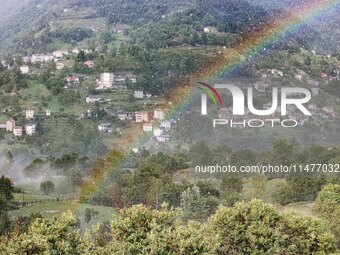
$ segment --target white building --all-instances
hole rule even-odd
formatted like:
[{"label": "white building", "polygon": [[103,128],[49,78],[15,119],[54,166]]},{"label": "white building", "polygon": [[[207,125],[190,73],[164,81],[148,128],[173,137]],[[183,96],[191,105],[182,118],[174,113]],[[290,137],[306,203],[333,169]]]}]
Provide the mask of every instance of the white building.
[{"label": "white building", "polygon": [[159,108],[155,110],[154,113],[154,119],[163,120],[164,120],[164,111],[161,109]]},{"label": "white building", "polygon": [[112,133],[113,129],[110,123],[106,123],[102,124],[99,124],[98,126],[98,130],[103,133]]},{"label": "white building", "polygon": [[14,129],[16,125],[16,121],[13,119],[6,121],[6,131],[9,132],[13,132]]},{"label": "white building", "polygon": [[72,53],[75,54],[79,54],[80,52],[80,50],[75,48],[75,49],[72,50]]},{"label": "white building", "polygon": [[25,127],[26,134],[30,136],[34,135],[36,132],[36,125],[34,124],[27,124]]},{"label": "white building", "polygon": [[46,109],[46,116],[51,116],[51,111],[48,109]]},{"label": "white building", "polygon": [[64,69],[65,65],[61,62],[57,62],[56,65],[56,70],[60,70]]},{"label": "white building", "polygon": [[171,130],[171,122],[169,121],[163,121],[162,123],[161,121],[160,127],[164,128],[166,130]]},{"label": "white building", "polygon": [[135,119],[136,123],[149,122],[149,113],[144,111],[142,112],[135,112]]},{"label": "white building", "polygon": [[144,123],[143,126],[143,131],[146,132],[152,132],[153,128],[152,123]]},{"label": "white building", "polygon": [[162,129],[158,128],[156,128],[152,131],[154,132],[154,136],[157,137],[163,135],[163,133],[164,133]]},{"label": "white building", "polygon": [[31,62],[31,57],[30,56],[26,56],[22,58],[24,63],[26,64],[30,62]]},{"label": "white building", "polygon": [[21,137],[23,134],[23,128],[20,126],[16,126],[13,130],[13,135],[17,137]]},{"label": "white building", "polygon": [[134,98],[139,99],[143,99],[144,97],[144,92],[142,91],[136,90],[138,91],[134,91]]},{"label": "white building", "polygon": [[28,109],[27,111],[26,109],[26,119],[33,119],[34,117],[34,113],[36,112],[32,109]]},{"label": "white building", "polygon": [[34,63],[43,63],[45,60],[45,55],[43,54],[33,54],[31,58],[31,62]]},{"label": "white building", "polygon": [[159,143],[160,142],[166,142],[170,141],[170,136],[166,134],[164,134],[156,137]]},{"label": "white building", "polygon": [[29,72],[29,67],[26,65],[22,66],[20,66],[20,70],[21,74],[28,74]]},{"label": "white building", "polygon": [[98,82],[98,87],[103,89],[106,88],[112,88],[114,80],[114,74],[112,73],[101,73],[100,76],[100,78]]},{"label": "white building", "polygon": [[271,69],[271,74],[277,77],[282,77],[284,75],[282,71],[275,69]]},{"label": "white building", "polygon": [[54,56],[51,54],[46,54],[48,55],[44,55],[44,62],[46,62],[53,61],[54,60]]},{"label": "white building", "polygon": [[53,52],[52,55],[56,58],[62,58],[64,54],[64,52],[60,50],[57,50]]},{"label": "white building", "polygon": [[96,95],[89,95],[91,96],[87,96],[85,100],[87,101],[85,102],[89,104],[90,103],[100,102],[104,100],[104,98],[100,96]]},{"label": "white building", "polygon": [[133,113],[132,113],[125,111],[118,111],[117,116],[119,120],[123,121],[128,120],[132,120],[133,118]]}]

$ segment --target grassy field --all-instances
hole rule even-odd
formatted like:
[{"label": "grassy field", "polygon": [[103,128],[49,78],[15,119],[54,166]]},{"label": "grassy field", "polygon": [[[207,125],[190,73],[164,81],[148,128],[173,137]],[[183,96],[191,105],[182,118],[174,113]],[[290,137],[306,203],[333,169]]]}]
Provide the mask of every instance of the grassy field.
[{"label": "grassy field", "polygon": [[[34,213],[40,213],[47,218],[52,219],[61,215],[64,213],[69,211],[75,214],[77,218],[79,218],[81,226],[81,231],[91,227],[103,222],[111,220],[115,210],[111,207],[100,206],[96,206],[85,204],[81,204],[73,202],[51,201],[45,201],[40,203],[36,203],[26,207],[23,207],[17,210],[11,211],[9,213],[12,219],[22,216],[28,216]],[[90,222],[86,224],[84,216],[86,208],[92,209],[98,212],[98,215],[94,216]],[[30,197],[33,199],[34,197]]]}]

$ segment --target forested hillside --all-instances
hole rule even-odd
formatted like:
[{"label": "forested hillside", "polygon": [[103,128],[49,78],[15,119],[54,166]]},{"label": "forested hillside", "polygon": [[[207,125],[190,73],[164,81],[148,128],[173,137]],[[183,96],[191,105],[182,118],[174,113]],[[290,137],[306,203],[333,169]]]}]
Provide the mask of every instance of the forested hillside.
[{"label": "forested hillside", "polygon": [[[274,1],[269,3],[263,0],[255,1],[219,1],[215,0],[203,1],[162,1],[158,0],[148,1],[133,1],[111,0],[83,1],[75,0],[69,1],[61,0],[55,1],[27,0],[12,8],[14,3],[4,2],[6,13],[0,21],[0,40],[1,44],[0,49],[3,53],[19,49],[25,52],[38,49],[48,51],[53,50],[60,46],[70,46],[80,44],[85,40],[94,40],[101,41],[101,34],[116,31],[117,27],[125,26],[125,35],[134,42],[153,48],[161,47],[202,44],[207,45],[224,45],[226,41],[230,43],[240,34],[251,31],[255,26],[284,12],[294,11],[294,8],[285,8],[293,4],[287,1],[282,2]],[[332,18],[312,27],[306,24],[301,34],[293,39],[306,48],[319,49],[329,52],[335,52],[337,48],[337,30],[332,35],[332,40],[329,39],[332,28],[338,24],[338,16],[335,11],[328,13]],[[201,32],[205,26],[216,28],[208,37],[201,38]],[[65,33],[60,31],[67,29]]]}]

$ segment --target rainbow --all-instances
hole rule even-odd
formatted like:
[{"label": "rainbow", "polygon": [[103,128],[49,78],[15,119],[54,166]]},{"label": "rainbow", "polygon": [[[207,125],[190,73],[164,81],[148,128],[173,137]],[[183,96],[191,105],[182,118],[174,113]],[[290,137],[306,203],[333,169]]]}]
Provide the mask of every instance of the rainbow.
[{"label": "rainbow", "polygon": [[[192,98],[192,92],[191,94],[192,85],[200,81],[212,83],[220,76],[228,76],[236,70],[248,63],[261,53],[264,53],[269,46],[274,45],[293,34],[299,31],[304,24],[308,24],[316,21],[326,13],[334,8],[338,8],[340,4],[339,0],[312,0],[307,3],[297,5],[292,13],[286,13],[267,22],[256,28],[233,45],[232,49],[224,49],[210,62],[201,68],[188,79],[181,84],[178,85],[176,89],[166,96],[168,102],[171,109],[167,115],[167,119],[175,119],[189,104]],[[110,153],[94,168],[92,176],[92,182],[84,184],[81,195],[88,198],[96,196],[108,187],[115,174],[115,169],[121,165],[126,158],[121,152],[115,150]],[[138,147],[151,137],[134,128],[121,138],[125,151],[130,151],[134,147]]]}]

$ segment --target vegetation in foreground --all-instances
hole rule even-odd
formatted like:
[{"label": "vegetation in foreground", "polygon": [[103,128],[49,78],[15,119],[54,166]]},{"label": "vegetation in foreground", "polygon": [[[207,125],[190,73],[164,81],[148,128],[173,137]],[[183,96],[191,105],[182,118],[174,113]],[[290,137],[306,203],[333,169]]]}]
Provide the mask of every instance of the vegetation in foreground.
[{"label": "vegetation in foreground", "polygon": [[57,219],[49,220],[40,218],[34,221],[25,232],[15,232],[3,238],[0,246],[1,254],[102,254],[181,254],[185,255],[194,254],[272,254],[337,254],[335,238],[325,227],[321,220],[289,214],[279,215],[273,207],[258,200],[247,202],[238,203],[233,207],[229,208],[221,206],[214,215],[205,222],[191,221],[184,221],[181,216],[181,210],[169,208],[164,204],[160,210],[150,209],[142,205],[138,205],[119,211],[114,217],[110,224],[103,224],[82,236],[76,228],[78,224],[77,220],[72,214],[68,213]]}]

